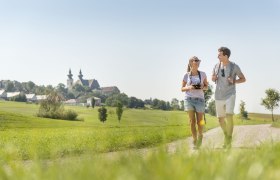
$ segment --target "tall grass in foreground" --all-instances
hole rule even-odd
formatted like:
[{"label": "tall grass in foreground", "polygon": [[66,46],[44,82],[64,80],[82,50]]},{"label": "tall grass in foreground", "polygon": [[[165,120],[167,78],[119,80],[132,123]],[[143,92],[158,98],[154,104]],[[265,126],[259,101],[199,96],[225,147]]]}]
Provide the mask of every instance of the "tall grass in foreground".
[{"label": "tall grass in foreground", "polygon": [[179,150],[173,154],[169,154],[165,150],[149,152],[143,155],[136,152],[117,154],[103,154],[92,156],[85,156],[62,159],[52,159],[45,161],[16,161],[9,159],[13,154],[13,148],[9,149],[10,154],[1,157],[0,164],[0,179],[39,179],[43,180],[56,179],[79,179],[83,180],[90,179],[151,179],[155,180],[168,179],[189,179],[194,180],[199,179],[215,179],[219,180],[225,179],[229,180],[244,179],[248,180],[263,179],[269,180],[272,179],[279,179],[280,175],[280,144],[272,145],[267,144],[255,149],[233,149],[229,151],[219,150],[215,149],[201,150],[192,154],[185,148]]}]

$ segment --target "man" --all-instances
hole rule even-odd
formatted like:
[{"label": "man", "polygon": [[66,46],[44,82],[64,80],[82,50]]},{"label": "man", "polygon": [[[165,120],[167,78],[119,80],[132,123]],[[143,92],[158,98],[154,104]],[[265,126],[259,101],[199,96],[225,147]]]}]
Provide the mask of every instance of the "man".
[{"label": "man", "polygon": [[212,81],[216,82],[215,97],[216,113],[219,120],[220,125],[225,135],[223,148],[231,148],[232,135],[233,131],[233,118],[234,110],[236,95],[236,88],[235,84],[244,83],[246,80],[238,65],[228,60],[231,54],[230,49],[226,47],[222,47],[218,49],[218,58],[220,62],[215,66],[212,75]]}]

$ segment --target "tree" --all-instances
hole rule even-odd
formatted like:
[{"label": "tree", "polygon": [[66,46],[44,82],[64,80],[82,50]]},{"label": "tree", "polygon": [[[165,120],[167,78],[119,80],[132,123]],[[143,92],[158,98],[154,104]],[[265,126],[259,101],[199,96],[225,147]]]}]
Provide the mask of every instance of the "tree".
[{"label": "tree", "polygon": [[46,100],[41,101],[40,105],[39,110],[38,116],[41,117],[51,118],[55,119],[59,119],[63,116],[63,112],[62,97],[56,92],[54,91],[49,94],[48,95]]},{"label": "tree", "polygon": [[180,103],[180,110],[184,111],[185,107],[184,106],[184,102],[185,104],[184,100],[181,100]]},{"label": "tree", "polygon": [[279,107],[280,95],[278,91],[274,89],[268,89],[265,91],[266,95],[266,96],[263,100],[262,98],[261,105],[262,105],[267,109],[271,111],[272,115],[272,121],[274,121],[274,117],[273,112],[275,108]]},{"label": "tree", "polygon": [[122,116],[123,110],[123,105],[120,101],[119,103],[118,101],[116,109],[116,113],[118,117],[119,123],[120,121]]},{"label": "tree", "polygon": [[25,85],[26,91],[29,93],[34,92],[34,87],[36,86],[34,82],[30,81],[28,81]]},{"label": "tree", "polygon": [[85,87],[83,85],[79,84],[75,84],[73,87],[73,91],[74,90],[78,92],[85,92]]},{"label": "tree", "polygon": [[93,96],[91,99],[91,105],[93,109],[95,106],[95,100]]},{"label": "tree", "polygon": [[128,102],[127,107],[130,108],[144,108],[144,101],[140,100],[142,99],[138,99],[135,97],[130,97],[129,99],[128,97]]},{"label": "tree", "polygon": [[46,95],[47,94],[51,93],[56,90],[55,89],[52,85],[47,85],[45,91]]},{"label": "tree", "polygon": [[215,101],[213,100],[211,100],[208,105],[208,113],[213,116],[216,116],[216,110]]},{"label": "tree", "polygon": [[166,104],[166,110],[171,110],[172,109],[170,104],[171,103],[167,101]]},{"label": "tree", "polygon": [[248,119],[248,113],[245,109],[245,102],[241,100],[240,107],[239,105],[240,114],[239,114],[242,119]]},{"label": "tree", "polygon": [[206,107],[208,107],[208,101],[210,100],[213,93],[212,89],[214,88],[210,85],[208,87],[208,90],[204,92],[205,102]]},{"label": "tree", "polygon": [[9,81],[7,85],[5,90],[8,92],[13,92],[15,90],[14,83],[10,81]]},{"label": "tree", "polygon": [[66,94],[66,98],[69,99],[75,99],[75,95],[71,92],[69,92]]},{"label": "tree", "polygon": [[[46,90],[45,86],[36,86],[34,92],[35,94],[40,95],[46,94]],[[29,93],[32,91],[27,91]]]},{"label": "tree", "polygon": [[174,97],[171,101],[171,106],[173,110],[179,110],[180,108],[179,104],[179,100],[175,98]]},{"label": "tree", "polygon": [[76,119],[78,115],[75,111],[71,110],[66,110],[65,112],[62,102],[63,98],[61,96],[58,92],[54,91],[53,91],[49,93],[46,99],[40,102],[39,112],[38,112],[37,116],[42,117],[56,119],[75,120],[77,120]]},{"label": "tree", "polygon": [[144,103],[147,105],[152,105],[152,98],[144,100]]},{"label": "tree", "polygon": [[26,102],[27,100],[26,95],[21,93],[20,95],[19,93],[19,95],[12,98],[12,101],[22,102]]},{"label": "tree", "polygon": [[125,106],[126,105],[128,105],[128,100],[129,100],[128,96],[124,93],[120,93],[122,94],[113,94],[108,97],[105,102],[106,105],[109,106],[117,107],[117,103],[120,102]]},{"label": "tree", "polygon": [[103,106],[98,109],[99,115],[99,120],[104,123],[107,119],[107,109]]},{"label": "tree", "polygon": [[63,97],[67,97],[67,94],[68,90],[63,83],[59,83],[56,88],[56,91],[60,93]]},{"label": "tree", "polygon": [[161,100],[160,100],[158,104],[158,108],[162,110],[167,110],[167,103],[165,101]]}]

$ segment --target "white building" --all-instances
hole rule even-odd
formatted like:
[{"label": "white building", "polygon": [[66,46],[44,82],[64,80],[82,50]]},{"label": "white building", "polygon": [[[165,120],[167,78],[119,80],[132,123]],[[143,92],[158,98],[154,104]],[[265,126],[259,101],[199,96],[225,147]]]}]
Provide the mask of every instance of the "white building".
[{"label": "white building", "polygon": [[20,95],[20,92],[7,92],[7,96],[5,97],[10,98]]},{"label": "white building", "polygon": [[26,94],[26,98],[28,102],[32,102],[36,101],[36,95],[34,94]]},{"label": "white building", "polygon": [[7,97],[7,94],[5,90],[4,89],[0,89],[0,99],[3,99]]},{"label": "white building", "polygon": [[77,105],[77,100],[75,99],[70,99],[66,101],[64,101],[64,104],[69,105]]},{"label": "white building", "polygon": [[94,98],[95,102],[95,106],[100,106],[101,104],[101,99],[96,97],[92,97],[87,99],[87,103],[85,103],[89,106],[92,106],[92,98]]},{"label": "white building", "polygon": [[39,101],[47,99],[47,95],[36,95],[36,101]]}]

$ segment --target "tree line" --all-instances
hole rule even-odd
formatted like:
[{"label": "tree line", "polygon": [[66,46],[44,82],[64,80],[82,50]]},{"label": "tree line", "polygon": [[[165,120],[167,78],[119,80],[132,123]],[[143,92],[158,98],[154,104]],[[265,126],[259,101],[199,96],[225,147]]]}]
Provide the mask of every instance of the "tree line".
[{"label": "tree line", "polygon": [[101,99],[101,103],[106,106],[117,107],[119,102],[124,106],[128,108],[147,108],[165,110],[184,110],[184,101],[180,101],[174,97],[171,102],[162,100],[156,98],[152,99],[153,98],[143,100],[133,96],[130,97],[124,93],[119,93],[103,94],[100,90],[96,89],[97,90],[92,90],[88,87],[76,83],[70,91],[63,83],[60,83],[56,86],[49,85],[45,86],[44,85],[40,86],[31,81],[21,83],[17,81],[4,80],[0,81],[1,88],[9,92],[21,92],[23,93],[8,100],[15,101],[26,102],[27,100],[25,94],[47,95],[55,91],[60,95],[62,101],[70,99],[77,99],[79,103],[86,103],[87,99],[93,97],[97,97]]}]

